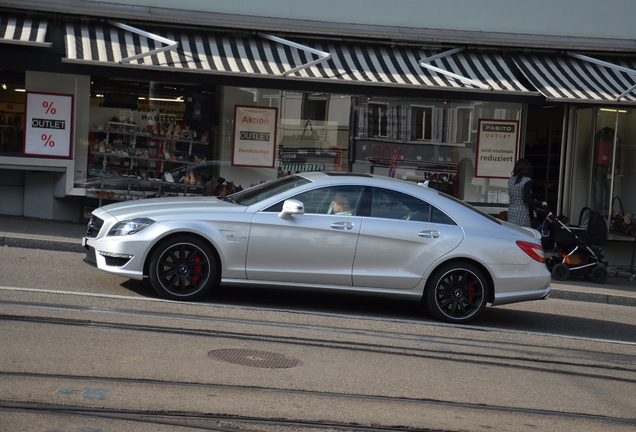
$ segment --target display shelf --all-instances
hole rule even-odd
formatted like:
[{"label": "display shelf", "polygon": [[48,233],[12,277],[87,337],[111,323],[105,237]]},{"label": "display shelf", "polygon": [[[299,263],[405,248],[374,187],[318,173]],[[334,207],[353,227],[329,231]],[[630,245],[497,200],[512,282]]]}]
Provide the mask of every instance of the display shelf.
[{"label": "display shelf", "polygon": [[173,196],[191,194],[202,194],[203,180],[199,178],[197,184],[175,181],[166,181],[164,170],[167,164],[185,166],[184,174],[190,165],[201,164],[207,160],[204,156],[193,153],[193,145],[207,145],[207,142],[196,141],[192,135],[192,139],[155,134],[150,131],[139,131],[135,125],[125,123],[109,122],[107,128],[97,128],[92,131],[93,141],[90,153],[91,162],[87,184],[87,196],[100,199],[100,206],[103,199],[115,200],[138,199],[168,195]]}]

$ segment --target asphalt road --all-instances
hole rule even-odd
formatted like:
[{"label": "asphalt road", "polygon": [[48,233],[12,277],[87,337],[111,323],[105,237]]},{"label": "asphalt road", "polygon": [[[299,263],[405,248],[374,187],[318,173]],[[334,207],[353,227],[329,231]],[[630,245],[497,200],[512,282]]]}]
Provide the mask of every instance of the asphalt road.
[{"label": "asphalt road", "polygon": [[421,316],[417,304],[393,300],[272,290],[222,289],[201,303],[179,303],[162,300],[144,283],[108,275],[81,262],[81,254],[1,247],[0,260],[0,431],[28,430],[55,431],[98,430],[238,430],[377,430],[381,428],[455,431],[512,430],[580,431],[635,430],[636,418],[636,308],[603,304],[550,300],[487,309],[485,316],[470,326],[445,325]]}]

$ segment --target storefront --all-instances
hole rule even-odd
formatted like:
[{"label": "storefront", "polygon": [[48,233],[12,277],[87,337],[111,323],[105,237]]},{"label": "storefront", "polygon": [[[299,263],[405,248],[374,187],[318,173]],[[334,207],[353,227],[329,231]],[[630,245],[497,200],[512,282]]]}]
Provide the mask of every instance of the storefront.
[{"label": "storefront", "polygon": [[0,105],[0,181],[1,213],[77,221],[93,207],[110,202],[182,194],[221,195],[290,173],[311,170],[336,170],[372,173],[419,181],[497,214],[508,207],[507,180],[515,160],[528,156],[535,168],[535,195],[574,220],[586,205],[608,214],[618,195],[626,212],[636,210],[636,199],[627,193],[635,181],[633,145],[634,66],[628,57],[613,59],[609,66],[571,55],[508,53],[503,49],[440,48],[307,38],[284,39],[268,34],[197,28],[162,28],[64,16],[56,21],[3,14],[5,33],[0,44],[0,54],[15,61],[0,72]]}]

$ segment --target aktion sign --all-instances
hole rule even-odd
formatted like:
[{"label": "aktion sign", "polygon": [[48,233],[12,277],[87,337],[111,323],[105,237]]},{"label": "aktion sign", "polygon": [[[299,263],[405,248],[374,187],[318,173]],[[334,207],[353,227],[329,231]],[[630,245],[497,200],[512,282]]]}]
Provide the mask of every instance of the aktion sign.
[{"label": "aktion sign", "polygon": [[271,108],[240,106],[235,106],[232,166],[262,167],[273,168],[275,164],[275,153],[277,122],[277,108]]},{"label": "aktion sign", "polygon": [[506,179],[510,177],[516,160],[519,134],[519,121],[501,120],[490,120],[480,119],[475,166],[475,177],[496,178]]},{"label": "aktion sign", "polygon": [[73,95],[65,95],[28,92],[26,100],[26,131],[24,139],[23,152],[24,156],[34,156],[60,158],[72,158],[72,135]]}]

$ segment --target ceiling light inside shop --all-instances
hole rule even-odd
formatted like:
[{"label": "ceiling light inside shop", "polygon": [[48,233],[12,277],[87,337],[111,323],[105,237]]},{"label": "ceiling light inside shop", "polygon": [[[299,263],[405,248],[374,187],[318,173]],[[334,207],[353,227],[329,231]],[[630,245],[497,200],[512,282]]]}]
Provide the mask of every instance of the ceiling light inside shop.
[{"label": "ceiling light inside shop", "polygon": [[25,92],[25,89],[16,89],[13,91],[20,92]]},{"label": "ceiling light inside shop", "polygon": [[141,100],[158,101],[177,102],[184,102],[183,97],[181,96],[178,97],[173,99],[165,98],[150,98],[140,97],[137,99]]},{"label": "ceiling light inside shop", "polygon": [[600,111],[606,112],[610,112],[614,113],[618,112],[619,113],[627,113],[627,111],[626,110],[622,110],[610,109],[601,108]]},{"label": "ceiling light inside shop", "polygon": [[7,85],[5,84],[1,84],[2,89],[6,90],[7,89]]}]

